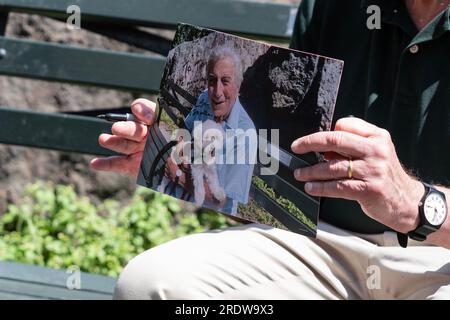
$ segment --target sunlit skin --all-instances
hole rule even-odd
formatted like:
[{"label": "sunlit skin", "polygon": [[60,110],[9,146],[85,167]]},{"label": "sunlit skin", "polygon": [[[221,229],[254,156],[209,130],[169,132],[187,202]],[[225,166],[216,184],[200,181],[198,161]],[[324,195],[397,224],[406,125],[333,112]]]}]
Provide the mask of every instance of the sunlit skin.
[{"label": "sunlit skin", "polygon": [[236,79],[236,72],[234,64],[232,60],[228,58],[225,58],[217,61],[208,72],[208,96],[216,122],[220,122],[224,120],[229,116],[238,96],[240,87]]}]

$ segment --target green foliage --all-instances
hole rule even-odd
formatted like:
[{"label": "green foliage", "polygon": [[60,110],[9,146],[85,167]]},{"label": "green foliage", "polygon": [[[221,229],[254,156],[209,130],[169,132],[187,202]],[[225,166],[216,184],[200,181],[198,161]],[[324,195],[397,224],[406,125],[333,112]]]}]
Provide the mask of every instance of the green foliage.
[{"label": "green foliage", "polygon": [[[161,113],[161,117],[160,121],[163,123],[167,124],[167,129],[171,132],[179,128],[176,123],[172,120],[165,110],[163,109]],[[180,120],[178,121],[182,121],[184,120]]]},{"label": "green foliage", "polygon": [[137,189],[130,204],[123,207],[115,201],[107,200],[96,207],[87,197],[78,197],[71,186],[55,186],[39,183],[28,186],[21,203],[9,206],[7,211],[0,219],[0,260],[6,260],[58,268],[67,268],[75,264],[83,271],[108,275],[115,277],[132,257],[152,247],[184,235],[201,232],[210,229],[224,227],[230,225],[224,216],[209,210],[194,210],[194,208],[168,196],[143,188]]},{"label": "green foliage", "polygon": [[247,220],[264,224],[270,225],[276,228],[283,229],[287,230],[287,228],[277,220],[267,211],[258,203],[254,199],[249,199],[249,201],[246,205],[240,204],[238,206],[238,211],[243,218]]},{"label": "green foliage", "polygon": [[261,178],[254,176],[252,180],[254,184],[271,198],[276,201],[276,202],[287,210],[294,216],[314,230],[318,229],[317,228],[316,224],[309,219],[296,205],[287,199],[282,197],[277,194],[275,190],[269,187]]}]

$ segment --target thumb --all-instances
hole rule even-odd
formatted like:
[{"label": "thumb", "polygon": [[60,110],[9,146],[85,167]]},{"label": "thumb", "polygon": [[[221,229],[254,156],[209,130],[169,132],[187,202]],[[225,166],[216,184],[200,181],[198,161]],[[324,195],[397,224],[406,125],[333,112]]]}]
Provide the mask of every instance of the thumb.
[{"label": "thumb", "polygon": [[155,103],[151,101],[146,99],[141,98],[134,101],[133,102],[131,106],[131,109],[136,118],[141,121],[148,125],[152,125],[153,124],[155,120],[156,110],[156,105]]}]

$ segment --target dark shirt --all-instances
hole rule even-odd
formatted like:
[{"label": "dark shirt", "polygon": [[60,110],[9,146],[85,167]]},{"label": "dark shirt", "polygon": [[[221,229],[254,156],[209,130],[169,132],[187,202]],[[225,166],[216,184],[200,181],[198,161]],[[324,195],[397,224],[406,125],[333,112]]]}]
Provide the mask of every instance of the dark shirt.
[{"label": "dark shirt", "polygon": [[[333,123],[338,119],[350,115],[356,116],[390,131],[400,162],[410,171],[424,181],[449,186],[450,182],[450,6],[422,30],[418,32],[402,0],[303,0],[299,10],[291,45],[294,48],[344,60],[344,72],[338,96]],[[362,233],[378,233],[390,229],[367,217],[362,211],[357,202],[337,199],[322,199],[320,214],[321,219],[340,227]],[[377,4],[381,9],[381,30],[368,30],[366,23],[371,14],[366,13],[368,5]]]}]

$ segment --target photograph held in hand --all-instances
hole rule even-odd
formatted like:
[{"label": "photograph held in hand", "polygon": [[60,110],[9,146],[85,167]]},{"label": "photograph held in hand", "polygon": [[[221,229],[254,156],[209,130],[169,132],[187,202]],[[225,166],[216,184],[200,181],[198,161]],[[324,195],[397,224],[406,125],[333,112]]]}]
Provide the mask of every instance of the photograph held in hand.
[{"label": "photograph held in hand", "polygon": [[291,144],[296,138],[317,132],[330,130],[340,80],[343,69],[343,61],[275,46],[181,23],[178,28],[172,49],[169,53],[161,83],[156,124],[151,127],[138,176],[138,184],[245,221],[262,223],[314,237],[316,232],[320,199],[304,193],[304,184],[294,179],[294,170],[323,161],[323,156],[318,153],[310,153],[299,156],[291,153]]}]

